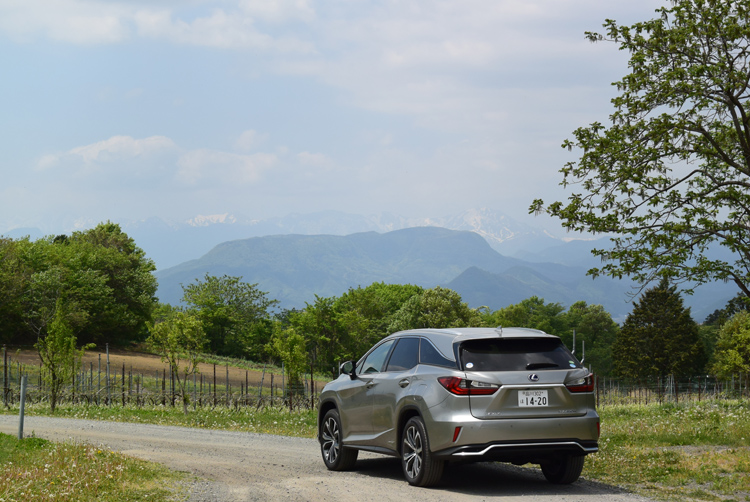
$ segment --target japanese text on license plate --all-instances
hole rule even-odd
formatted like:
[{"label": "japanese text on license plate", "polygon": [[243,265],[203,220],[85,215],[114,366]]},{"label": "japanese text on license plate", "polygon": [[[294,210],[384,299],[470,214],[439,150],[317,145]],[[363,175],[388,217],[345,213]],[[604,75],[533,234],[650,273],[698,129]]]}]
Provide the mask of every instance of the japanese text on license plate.
[{"label": "japanese text on license plate", "polygon": [[544,407],[548,406],[548,394],[547,390],[522,390],[518,392],[518,403],[519,407]]}]

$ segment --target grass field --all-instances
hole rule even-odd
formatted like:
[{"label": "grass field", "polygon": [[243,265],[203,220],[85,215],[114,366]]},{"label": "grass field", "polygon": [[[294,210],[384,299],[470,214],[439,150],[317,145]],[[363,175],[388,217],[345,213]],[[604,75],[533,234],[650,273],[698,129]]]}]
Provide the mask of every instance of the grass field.
[{"label": "grass field", "polygon": [[179,480],[183,479],[184,474],[174,473],[159,465],[127,457],[114,452],[98,449],[89,445],[66,443],[54,443],[38,438],[26,438],[20,441],[11,436],[0,433],[0,502],[42,501],[101,502],[150,501],[176,500],[181,497]]},{"label": "grass field", "polygon": [[[704,401],[691,403],[639,406],[609,406],[599,410],[602,417],[602,436],[600,440],[600,452],[587,458],[583,476],[587,479],[617,486],[660,500],[703,501],[750,501],[750,403],[743,401]],[[56,411],[55,416],[162,424],[310,437],[315,437],[315,414],[313,410],[289,411],[284,408],[199,409],[184,415],[179,407],[158,407],[145,408],[125,407],[63,406]],[[49,407],[35,406],[26,410],[29,415],[49,415]],[[155,469],[149,476],[160,476],[160,468],[140,465],[142,469]],[[100,461],[96,456],[80,454],[82,461]],[[44,476],[37,468],[31,476]],[[124,498],[110,500],[141,500]],[[147,500],[161,500],[150,496]]]}]

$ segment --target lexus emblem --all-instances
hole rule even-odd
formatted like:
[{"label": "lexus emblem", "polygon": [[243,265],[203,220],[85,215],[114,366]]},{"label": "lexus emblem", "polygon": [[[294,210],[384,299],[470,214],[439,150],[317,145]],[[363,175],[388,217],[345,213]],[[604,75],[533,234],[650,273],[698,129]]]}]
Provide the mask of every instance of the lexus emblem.
[{"label": "lexus emblem", "polygon": [[536,374],[530,374],[528,377],[528,379],[532,382],[536,382],[539,380],[539,376]]}]

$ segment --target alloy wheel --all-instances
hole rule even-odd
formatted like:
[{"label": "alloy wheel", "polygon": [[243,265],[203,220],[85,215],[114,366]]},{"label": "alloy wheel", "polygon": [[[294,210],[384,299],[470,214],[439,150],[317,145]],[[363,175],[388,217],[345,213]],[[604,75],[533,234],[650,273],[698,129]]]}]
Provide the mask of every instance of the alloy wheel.
[{"label": "alloy wheel", "polygon": [[423,442],[420,432],[417,427],[412,425],[405,431],[403,443],[403,458],[407,475],[413,479],[418,477],[422,469],[423,457]]},{"label": "alloy wheel", "polygon": [[329,464],[334,464],[339,454],[340,448],[340,433],[338,424],[334,417],[329,417],[327,421],[325,422],[322,433],[322,448],[324,456]]}]

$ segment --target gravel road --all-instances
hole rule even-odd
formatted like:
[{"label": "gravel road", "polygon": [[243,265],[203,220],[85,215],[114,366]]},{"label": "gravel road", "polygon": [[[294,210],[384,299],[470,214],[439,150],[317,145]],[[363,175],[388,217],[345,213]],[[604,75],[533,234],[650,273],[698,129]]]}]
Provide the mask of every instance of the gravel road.
[{"label": "gravel road", "polygon": [[[431,489],[414,488],[404,482],[398,459],[371,454],[361,454],[355,470],[350,472],[328,472],[321,461],[317,440],[229,431],[217,431],[177,427],[44,417],[25,417],[24,434],[60,441],[86,442],[97,446],[101,445],[131,456],[164,464],[172,469],[192,474],[196,480],[190,484],[190,502],[239,502],[277,500],[300,501],[380,502],[428,499],[432,502],[502,501],[507,502],[542,502],[554,498],[562,502],[643,502],[648,500],[609,486],[581,479],[573,485],[557,486],[546,483],[540,471],[503,464],[484,463],[449,467],[439,487]],[[0,432],[16,436],[18,432],[18,416],[0,415]]]}]

